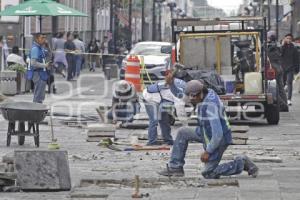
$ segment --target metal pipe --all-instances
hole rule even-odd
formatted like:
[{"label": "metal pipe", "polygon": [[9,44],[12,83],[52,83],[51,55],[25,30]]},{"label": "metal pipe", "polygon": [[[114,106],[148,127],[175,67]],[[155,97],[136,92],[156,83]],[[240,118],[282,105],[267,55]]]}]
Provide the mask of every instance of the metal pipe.
[{"label": "metal pipe", "polygon": [[156,8],[156,4],[155,0],[153,0],[152,11],[152,40],[155,41],[156,39],[156,17],[155,12]]},{"label": "metal pipe", "polygon": [[132,45],[132,0],[129,0],[129,12],[128,10],[129,14],[128,12],[129,18],[129,28],[130,34],[129,43],[130,49]]},{"label": "metal pipe", "polygon": [[279,0],[276,0],[276,38],[279,39]]},{"label": "metal pipe", "polygon": [[142,26],[142,41],[146,40],[145,39],[145,0],[142,0],[142,22],[141,22],[142,24],[141,28]]}]

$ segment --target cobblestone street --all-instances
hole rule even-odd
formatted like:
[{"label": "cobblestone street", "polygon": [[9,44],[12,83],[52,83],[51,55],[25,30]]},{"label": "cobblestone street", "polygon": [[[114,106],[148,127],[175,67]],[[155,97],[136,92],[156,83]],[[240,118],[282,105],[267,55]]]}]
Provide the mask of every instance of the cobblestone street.
[{"label": "cobblestone street", "polygon": [[[85,128],[69,127],[63,122],[67,119],[64,115],[69,115],[71,110],[74,116],[79,109],[81,114],[88,123],[95,123],[99,121],[95,109],[96,105],[105,104],[109,105],[111,101],[110,92],[114,79],[105,84],[100,73],[96,75],[85,72],[81,79],[68,86],[62,82],[57,84],[58,92],[57,97],[62,97],[62,94],[67,94],[68,88],[73,88],[73,95],[60,100],[54,96],[47,96],[45,104],[54,105],[54,133],[62,150],[67,150],[71,174],[72,188],[71,192],[41,192],[0,193],[0,200],[7,200],[20,199],[24,200],[69,199],[130,199],[133,192],[133,182],[135,175],[139,175],[141,182],[140,193],[150,193],[145,199],[206,199],[217,200],[221,199],[236,200],[300,200],[300,94],[296,93],[289,113],[281,113],[281,119],[278,126],[270,126],[265,122],[245,124],[250,126],[248,145],[233,145],[225,152],[224,160],[230,160],[237,154],[245,153],[255,160],[260,169],[260,175],[255,179],[250,177],[245,173],[239,176],[234,176],[217,180],[206,180],[202,178],[201,173],[203,166],[200,160],[200,154],[202,150],[202,146],[196,143],[190,144],[187,153],[184,178],[163,178],[155,172],[164,168],[169,158],[169,151],[146,151],[118,152],[97,145],[97,142],[86,142],[87,137]],[[1,117],[0,124],[0,157],[19,149],[35,149],[32,137],[26,137],[24,146],[18,146],[16,137],[12,137],[11,147],[6,147],[7,122]],[[116,136],[120,141],[130,143],[130,137],[134,135],[147,135],[147,130],[117,129]],[[50,127],[47,123],[40,125],[41,143],[39,149],[46,149],[51,140]],[[32,93],[11,97],[15,101],[31,101]],[[180,123],[176,123],[172,130],[174,137],[176,133],[176,129],[180,127]],[[101,95],[107,91],[107,95]],[[106,90],[104,85],[109,86]],[[146,143],[146,140],[140,142]],[[48,116],[45,121],[49,120]]]}]

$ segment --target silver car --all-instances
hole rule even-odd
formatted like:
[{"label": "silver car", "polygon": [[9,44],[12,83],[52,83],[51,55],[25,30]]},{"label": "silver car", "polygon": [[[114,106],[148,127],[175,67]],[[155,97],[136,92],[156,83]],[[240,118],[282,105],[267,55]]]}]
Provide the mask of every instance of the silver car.
[{"label": "silver car", "polygon": [[169,69],[170,64],[170,60],[172,48],[172,44],[167,42],[159,42],[150,41],[146,42],[141,42],[137,43],[134,47],[124,59],[122,63],[122,67],[120,73],[120,79],[124,79],[125,73],[125,69],[128,57],[131,55],[135,55],[142,56],[144,57],[145,70],[147,71],[142,72],[145,83],[148,83],[153,80],[160,80],[164,79],[166,71],[167,70]]}]

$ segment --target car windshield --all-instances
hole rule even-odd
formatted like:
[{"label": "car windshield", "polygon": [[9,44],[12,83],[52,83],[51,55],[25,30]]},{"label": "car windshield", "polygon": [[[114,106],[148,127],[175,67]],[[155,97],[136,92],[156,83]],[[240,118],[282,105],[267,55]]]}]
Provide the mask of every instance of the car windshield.
[{"label": "car windshield", "polygon": [[169,54],[165,51],[161,49],[168,48],[172,48],[171,45],[152,44],[151,44],[138,44],[131,50],[130,54],[143,55],[164,55]]}]

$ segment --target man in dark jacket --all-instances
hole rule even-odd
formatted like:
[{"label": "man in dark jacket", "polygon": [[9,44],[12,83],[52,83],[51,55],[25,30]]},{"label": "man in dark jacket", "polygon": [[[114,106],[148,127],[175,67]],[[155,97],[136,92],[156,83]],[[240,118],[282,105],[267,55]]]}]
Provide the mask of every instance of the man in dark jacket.
[{"label": "man in dark jacket", "polygon": [[[281,54],[281,50],[279,45],[277,41],[276,34],[274,31],[269,31],[268,34],[268,46],[267,50],[269,62],[272,68],[275,70],[276,74],[276,84],[278,89],[278,94],[279,93],[277,102],[279,103],[280,111],[284,112],[288,112],[287,96],[285,91],[284,90],[283,76],[283,72],[281,64],[282,63]],[[272,88],[276,91],[277,91],[277,88]]]},{"label": "man in dark jacket", "polygon": [[287,85],[288,93],[288,105],[292,105],[292,100],[291,102],[292,97],[293,85],[294,73],[299,71],[299,60],[297,51],[296,47],[292,44],[293,39],[293,35],[291,34],[287,34],[283,40],[282,43],[282,60],[283,76],[283,80],[285,85]]}]

